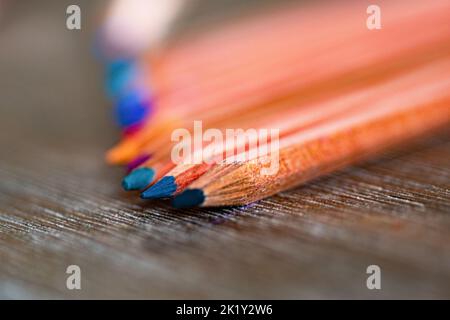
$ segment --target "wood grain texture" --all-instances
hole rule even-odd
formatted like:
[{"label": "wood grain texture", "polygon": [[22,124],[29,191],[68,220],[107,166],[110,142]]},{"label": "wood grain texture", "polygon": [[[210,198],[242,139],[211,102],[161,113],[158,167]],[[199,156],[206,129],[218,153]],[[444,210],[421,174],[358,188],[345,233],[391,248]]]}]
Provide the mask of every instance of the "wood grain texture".
[{"label": "wood grain texture", "polygon": [[[445,133],[399,151],[387,153],[378,159],[349,168],[304,186],[245,207],[221,209],[176,210],[164,201],[142,201],[134,194],[127,194],[120,189],[121,169],[106,167],[102,155],[118,135],[112,128],[108,102],[104,100],[101,84],[101,71],[88,54],[92,27],[88,24],[78,34],[64,29],[65,1],[42,1],[39,7],[27,2],[13,5],[10,16],[0,28],[0,151],[0,298],[450,298],[450,135]],[[78,264],[82,271],[82,291],[66,290],[66,266]],[[382,290],[372,291],[366,288],[366,267],[374,263],[382,268]],[[80,3],[84,12],[95,15],[89,1]]]}]

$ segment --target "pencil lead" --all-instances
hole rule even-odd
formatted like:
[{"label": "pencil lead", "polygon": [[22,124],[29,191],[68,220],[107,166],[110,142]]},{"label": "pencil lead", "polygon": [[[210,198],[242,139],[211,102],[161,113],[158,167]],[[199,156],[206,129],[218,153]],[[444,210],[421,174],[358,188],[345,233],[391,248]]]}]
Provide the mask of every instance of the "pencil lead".
[{"label": "pencil lead", "polygon": [[122,179],[122,184],[123,188],[127,191],[137,190],[141,190],[143,189],[150,184],[154,176],[154,170],[150,168],[139,168],[134,170],[129,174]]},{"label": "pencil lead", "polygon": [[175,192],[177,188],[177,186],[175,182],[175,178],[172,176],[166,176],[168,177],[164,177],[152,186],[146,190],[141,193],[141,198],[146,199],[164,198],[172,196]]},{"label": "pencil lead", "polygon": [[185,208],[192,207],[200,205],[204,202],[205,198],[203,191],[200,189],[188,189],[183,192],[176,197],[174,199],[172,202],[173,206],[177,208]]}]

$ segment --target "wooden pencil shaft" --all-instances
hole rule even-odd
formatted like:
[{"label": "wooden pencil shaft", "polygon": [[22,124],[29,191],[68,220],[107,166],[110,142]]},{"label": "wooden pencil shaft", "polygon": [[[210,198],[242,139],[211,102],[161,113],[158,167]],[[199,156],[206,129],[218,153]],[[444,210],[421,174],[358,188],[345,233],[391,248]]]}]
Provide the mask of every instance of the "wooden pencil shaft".
[{"label": "wooden pencil shaft", "polygon": [[[430,61],[444,57],[449,54],[450,46],[447,42],[427,49],[420,49],[412,52],[411,56],[405,58],[401,60],[396,59],[392,61],[384,61],[378,65],[374,65],[367,69],[348,73],[341,77],[324,82],[319,83],[314,86],[308,86],[299,90],[289,97],[279,98],[278,102],[268,102],[261,104],[256,103],[245,109],[254,112],[260,112],[263,108],[265,113],[270,110],[279,111],[286,108],[290,105],[303,104],[319,99],[323,99],[331,97],[336,94],[348,91],[352,88],[356,88],[361,87],[386,80],[393,76],[424,64]],[[129,161],[141,152],[147,151],[142,148],[150,141],[155,141],[153,124],[157,123],[166,117],[173,117],[173,115],[162,115],[161,118],[153,118],[141,133],[140,132],[131,139],[124,140],[121,145],[117,146],[115,151],[120,152],[120,148],[125,148],[131,152],[129,156],[125,155],[123,157],[125,161]],[[241,113],[244,111],[240,108],[234,108],[221,108],[212,110],[207,114],[202,115],[198,114],[191,116],[200,119],[205,119],[205,123],[211,118],[211,126],[215,126],[214,121],[217,121],[216,126],[221,121],[226,123],[227,119],[234,119],[231,121],[239,121],[233,116],[234,112]],[[196,118],[188,118],[183,123],[179,123],[173,128],[186,126]],[[247,119],[251,113],[247,111]]]},{"label": "wooden pencil shaft", "polygon": [[[197,98],[187,104],[182,93],[179,98],[174,99],[174,105],[168,105],[164,107],[164,101],[158,103],[166,110],[170,110],[170,112],[176,112],[178,116],[188,118],[202,113],[204,118],[205,123],[211,119],[211,126],[219,126],[220,118],[233,117],[233,113],[242,113],[243,108],[251,110],[252,106],[256,107],[262,103],[266,103],[266,107],[271,105],[266,102],[285,96],[301,87],[308,87],[307,82],[305,84],[303,77],[298,77],[292,81],[284,79],[286,81],[278,80],[270,80],[278,82],[275,87],[267,88],[259,92],[252,92],[258,88],[258,86],[232,86],[228,88],[225,84],[229,82],[235,83],[225,76],[224,78],[215,84],[220,86],[216,88],[207,86],[198,92],[191,92],[190,95]],[[153,152],[166,143],[168,139],[164,138],[165,134],[161,131],[157,139],[152,138],[152,134],[148,135],[145,133],[137,137],[133,137],[131,142],[127,142],[121,146],[108,157],[111,162],[125,162],[129,161],[137,156],[142,152],[148,153]],[[405,31],[405,25],[399,24],[398,34],[385,39],[381,37],[380,43],[373,39],[367,44],[377,46],[389,39],[392,42],[390,46],[391,51],[396,51],[391,48],[399,45],[404,42],[411,46],[413,42],[409,43],[411,37],[400,37],[397,35],[404,35]],[[438,27],[443,25],[437,22],[436,30],[432,32],[424,32],[418,37],[412,37],[418,43],[424,43],[435,37],[443,32],[444,35],[448,28],[444,27],[440,32]],[[264,69],[265,64],[270,66],[270,63],[261,60],[262,68],[257,65],[252,69],[269,74],[273,74]],[[431,23],[422,23],[421,28],[429,28]],[[312,72],[312,68],[307,74],[320,74],[320,70]],[[277,70],[282,77],[286,77],[286,72]],[[237,80],[244,75],[240,73],[236,73]],[[342,60],[338,63],[330,65],[345,65]],[[287,69],[289,73],[292,68],[277,68],[281,70]],[[336,50],[335,58],[339,56],[339,50]],[[369,58],[372,50],[365,48],[369,53]],[[206,107],[211,108],[206,113],[204,109]],[[307,65],[315,65],[310,60]],[[352,59],[348,60],[353,63],[356,59]],[[149,145],[148,141],[152,141],[152,146]],[[356,54],[357,58],[365,55],[360,55]],[[222,105],[227,105],[227,108],[223,108]],[[432,22],[440,21],[440,18]],[[208,94],[211,90],[214,94]],[[348,51],[340,50],[344,53]],[[190,107],[181,107],[186,105]],[[433,13],[433,9],[429,12]],[[200,84],[199,88],[203,88]]]},{"label": "wooden pencil shaft", "polygon": [[[353,162],[370,156],[387,147],[402,143],[408,140],[434,130],[450,122],[450,81],[438,74],[433,84],[427,80],[421,90],[411,90],[392,97],[387,97],[379,102],[372,104],[372,108],[354,116],[348,119],[341,119],[304,133],[293,139],[294,145],[281,149],[280,154],[280,166],[276,175],[260,175],[261,163],[250,161],[239,166],[218,179],[210,181],[207,174],[192,184],[189,189],[201,188],[206,196],[204,206],[237,205],[247,203],[266,197],[314,178]],[[211,175],[215,175],[213,169]]]},{"label": "wooden pencil shaft", "polygon": [[[300,61],[309,61],[308,65],[315,65],[314,60],[325,52],[329,59],[328,66],[334,61],[336,63],[343,59],[336,56],[340,52],[345,53],[346,57],[357,56],[362,54],[354,51],[359,47],[369,52],[378,52],[378,54],[387,54],[379,48],[389,47],[393,52],[402,46],[423,44],[440,35],[445,35],[449,31],[447,27],[448,15],[441,11],[421,18],[407,15],[408,23],[396,25],[398,19],[402,20],[400,16],[387,24],[386,29],[375,35],[368,35],[366,29],[356,26],[352,26],[352,30],[358,30],[358,36],[354,36],[355,32],[337,32],[331,33],[326,37],[320,37],[321,41],[317,47],[306,42],[292,41],[286,41],[286,45],[290,46],[289,50],[281,50],[274,54],[264,54],[264,50],[257,49],[244,53],[236,53],[232,60],[234,64],[229,67],[229,73],[222,69],[228,64],[225,60],[219,63],[211,64],[203,60],[202,65],[197,67],[188,74],[182,74],[179,78],[179,85],[175,72],[173,80],[169,71],[161,70],[156,72],[154,87],[158,88],[166,86],[170,95],[178,90],[180,95],[195,88],[206,87],[211,88],[214,83],[216,88],[223,87],[226,82],[232,83],[236,79],[254,78],[255,74],[268,76],[275,68],[283,70],[285,66],[294,67]],[[335,39],[342,34],[348,36],[347,43],[340,43]],[[271,44],[271,39],[266,40],[265,47],[278,48],[279,45]],[[408,37],[413,30],[421,31],[414,37]],[[245,62],[244,56],[248,56],[249,62]],[[358,21],[358,19],[350,19],[350,21]],[[176,65],[173,61],[169,66]],[[308,33],[314,35],[317,31]],[[211,71],[218,68],[216,73]],[[309,41],[314,44],[318,41]],[[339,22],[336,27],[340,29]],[[420,25],[416,21],[421,21]],[[202,70],[206,71],[203,75]],[[162,82],[157,79],[161,78]]]},{"label": "wooden pencil shaft", "polygon": [[[304,75],[297,75],[293,81],[279,82],[275,87],[267,88],[262,92],[254,92],[251,94],[245,94],[246,89],[235,97],[228,97],[232,100],[227,101],[228,98],[222,101],[221,97],[213,96],[201,102],[201,105],[208,106],[208,110],[201,110],[204,108],[198,105],[199,108],[192,106],[190,108],[179,110],[175,107],[171,108],[164,108],[167,110],[178,110],[176,113],[183,117],[188,117],[200,113],[204,113],[204,117],[220,117],[233,111],[236,112],[240,112],[243,107],[250,106],[257,106],[268,101],[282,97],[300,88],[309,86],[315,82],[318,83],[323,82],[326,78],[319,79],[329,73],[328,69],[323,75],[320,75],[321,70],[316,70],[315,75],[312,79],[305,78]],[[349,69],[344,71],[344,74],[336,75],[335,81],[340,82],[339,78],[345,79],[345,75],[355,70]],[[449,42],[447,38],[442,44],[435,44],[436,47],[434,51],[438,51]],[[402,60],[401,55],[393,59],[398,63]],[[427,47],[426,52],[427,50],[429,55],[433,50]],[[410,55],[416,50],[413,50],[407,54]],[[380,64],[376,68],[384,67]],[[313,80],[315,76],[317,80]],[[223,108],[226,104],[227,108]],[[386,63],[386,60],[381,61]]]},{"label": "wooden pencil shaft", "polygon": [[[340,98],[336,98],[327,103],[317,105],[313,105],[297,114],[293,113],[284,115],[285,119],[281,118],[280,123],[272,122],[272,128],[280,129],[281,145],[289,146],[289,144],[296,143],[299,135],[298,132],[316,127],[321,124],[327,125],[327,121],[332,122],[334,117],[340,119],[371,111],[372,107],[370,102],[384,96],[390,96],[395,95],[398,91],[413,90],[421,86],[423,81],[432,77],[435,73],[443,68],[449,67],[448,63],[439,63],[422,69],[410,75],[395,78],[386,83],[359,91]],[[233,144],[219,144],[213,148],[214,153],[207,155],[208,159],[201,163],[197,164],[193,164],[188,160],[176,166],[165,175],[174,178],[177,188],[173,195],[180,193],[188,184],[204,174],[212,166],[214,162],[224,159],[230,150],[242,150],[249,151],[250,145],[255,145],[255,141],[251,141],[250,138],[240,142],[246,145]],[[317,121],[308,121],[308,111],[313,120],[315,115]],[[203,157],[205,156],[204,150],[198,150]],[[296,117],[305,118],[300,122]],[[261,148],[261,140],[256,148]],[[258,149],[253,155],[260,153]],[[251,160],[250,156],[246,157]]]},{"label": "wooden pencil shaft", "polygon": [[[300,35],[302,47],[307,49],[316,46],[323,49],[324,44],[346,41],[356,35],[362,35],[367,37],[367,30],[359,25],[359,19],[360,11],[364,9],[360,4],[353,3],[349,5],[319,6],[308,7],[300,6],[294,13],[288,12],[290,19],[277,19],[272,14],[270,21],[259,21],[260,26],[249,33],[245,27],[234,30],[230,37],[222,37],[213,31],[208,33],[203,41],[192,41],[175,47],[172,51],[179,51],[174,56],[169,50],[161,56],[160,62],[155,64],[156,72],[161,68],[170,73],[184,73],[199,69],[207,63],[219,68],[235,62],[232,57],[251,57],[259,54],[270,60],[271,52],[280,48],[278,52],[282,52],[283,45],[288,46],[290,52],[295,51]],[[408,31],[418,27],[417,21],[424,21],[437,12],[445,12],[442,6],[444,2],[435,2],[431,5],[425,7],[419,0],[408,3],[408,10],[394,1],[390,1],[384,4],[383,9],[389,12],[384,21],[386,27],[390,27],[398,25]],[[333,23],[327,23],[327,18],[332,18]],[[254,55],[247,55],[250,51]],[[272,43],[273,47],[266,44]]]},{"label": "wooden pencil shaft", "polygon": [[[323,61],[322,66],[315,67],[313,61],[306,65],[305,64],[283,68],[278,67],[266,72],[271,76],[259,75],[255,75],[247,81],[238,78],[220,83],[215,87],[208,87],[185,94],[171,96],[166,101],[160,100],[159,106],[168,110],[180,110],[180,114],[189,114],[193,110],[205,112],[211,110],[222,111],[241,108],[242,105],[254,105],[256,100],[260,103],[277,97],[284,96],[303,86],[307,86],[315,82],[325,81],[328,77],[337,77],[353,70],[356,68],[361,68],[374,61],[373,51],[371,52],[361,48],[361,51],[357,52],[351,57],[343,57],[334,61],[324,57],[328,61]],[[186,96],[194,98],[189,100],[189,108],[186,108]],[[225,106],[229,107],[226,109],[220,109]],[[387,58],[388,54],[380,58]],[[237,87],[236,83],[241,83]],[[209,95],[204,93],[209,91]],[[447,35],[444,39],[448,39]]]}]

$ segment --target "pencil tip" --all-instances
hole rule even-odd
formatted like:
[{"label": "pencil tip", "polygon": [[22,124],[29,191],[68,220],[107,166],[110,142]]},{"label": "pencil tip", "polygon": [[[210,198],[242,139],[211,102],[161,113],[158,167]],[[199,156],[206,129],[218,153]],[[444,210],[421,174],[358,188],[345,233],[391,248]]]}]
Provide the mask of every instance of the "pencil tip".
[{"label": "pencil tip", "polygon": [[150,184],[154,176],[154,170],[150,168],[140,168],[133,170],[131,173],[124,177],[122,181],[122,185],[123,187],[126,191],[139,190],[143,189]]},{"label": "pencil tip", "polygon": [[164,198],[172,196],[175,192],[177,188],[176,181],[175,183],[175,178],[172,176],[166,176],[168,177],[164,177],[157,182],[152,186],[143,192],[141,194],[141,198],[146,199]]},{"label": "pencil tip", "polygon": [[175,198],[174,199],[172,203],[174,207],[179,208],[186,208],[200,205],[204,202],[205,198],[203,191],[200,189],[188,189],[190,190],[186,190],[179,195]]}]

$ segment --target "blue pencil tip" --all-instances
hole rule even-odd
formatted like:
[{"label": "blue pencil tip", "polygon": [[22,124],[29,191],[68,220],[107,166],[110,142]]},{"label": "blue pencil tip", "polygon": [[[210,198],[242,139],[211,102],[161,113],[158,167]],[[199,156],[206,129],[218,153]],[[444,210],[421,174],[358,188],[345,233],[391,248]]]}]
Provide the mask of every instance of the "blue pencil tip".
[{"label": "blue pencil tip", "polygon": [[148,186],[151,182],[154,176],[154,170],[150,168],[139,168],[134,170],[129,174],[122,180],[122,184],[123,188],[127,191],[137,190],[141,190]]},{"label": "blue pencil tip", "polygon": [[132,83],[134,79],[138,78],[138,73],[136,65],[133,60],[125,59],[118,59],[113,61],[112,61],[107,65],[106,74],[106,79],[105,83],[107,92],[110,97],[118,97],[128,90]]},{"label": "blue pencil tip", "polygon": [[151,110],[151,102],[149,98],[143,93],[138,91],[132,91],[120,98],[117,103],[115,108],[116,118],[120,126],[125,127],[138,124],[144,120]]},{"label": "blue pencil tip", "polygon": [[172,202],[173,206],[177,208],[185,208],[192,207],[200,205],[204,202],[205,198],[203,191],[200,189],[190,189],[186,190],[176,197],[174,199]]},{"label": "blue pencil tip", "polygon": [[177,186],[175,182],[175,178],[172,176],[166,176],[168,177],[164,177],[149,188],[143,192],[141,194],[141,198],[146,199],[166,198],[172,196],[175,192],[177,188]]}]

